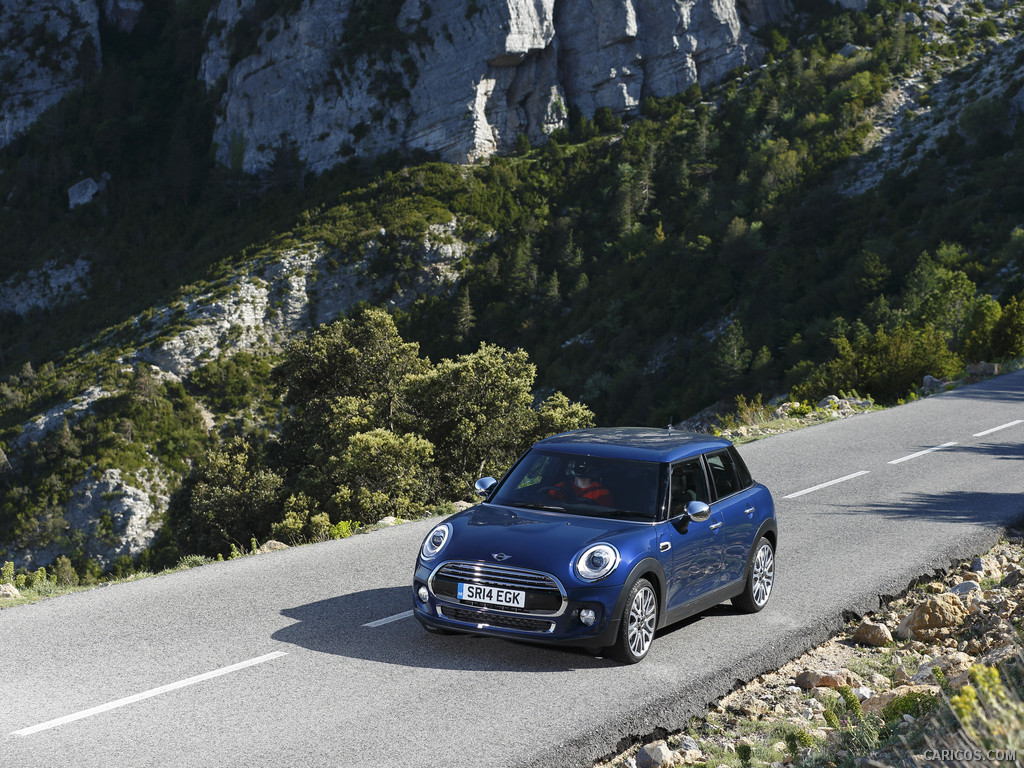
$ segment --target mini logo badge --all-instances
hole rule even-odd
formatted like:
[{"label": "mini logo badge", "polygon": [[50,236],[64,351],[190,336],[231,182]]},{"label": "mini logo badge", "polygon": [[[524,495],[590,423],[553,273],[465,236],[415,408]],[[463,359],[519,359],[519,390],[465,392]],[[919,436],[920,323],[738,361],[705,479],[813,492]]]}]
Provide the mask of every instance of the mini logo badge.
[{"label": "mini logo badge", "polygon": [[512,556],[504,553],[493,553],[492,556],[496,561],[502,562],[510,558]]}]

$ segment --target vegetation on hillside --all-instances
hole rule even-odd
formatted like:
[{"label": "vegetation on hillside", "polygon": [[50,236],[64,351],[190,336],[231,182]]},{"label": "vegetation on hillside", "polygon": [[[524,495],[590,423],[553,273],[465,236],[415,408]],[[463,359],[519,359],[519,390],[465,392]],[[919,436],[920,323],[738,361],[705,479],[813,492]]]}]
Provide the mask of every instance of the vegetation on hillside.
[{"label": "vegetation on hillside", "polygon": [[454,499],[467,497],[474,481],[487,473],[499,474],[537,438],[593,425],[591,411],[556,392],[534,408],[532,394],[535,372],[525,353],[482,344],[476,352],[433,364],[419,354],[418,345],[402,340],[389,313],[369,308],[358,317],[323,326],[290,344],[273,373],[287,409],[279,438],[236,437],[210,452],[189,476],[170,506],[168,527],[180,551],[214,555],[227,553],[232,544],[271,537],[290,542],[322,538],[351,530],[351,524],[373,524],[388,516],[412,518]]},{"label": "vegetation on hillside", "polygon": [[[697,85],[674,99],[646,99],[639,116],[624,123],[605,109],[591,119],[571,107],[569,124],[537,149],[520,140],[517,154],[462,168],[410,158],[351,159],[333,172],[313,178],[286,146],[269,172],[258,178],[213,165],[209,151],[217,93],[199,94],[196,77],[208,2],[149,4],[135,33],[104,30],[104,63],[89,87],[52,111],[28,134],[0,152],[1,279],[69,254],[86,254],[92,264],[90,299],[49,313],[2,318],[0,338],[0,542],[37,546],[61,541],[63,509],[75,484],[108,466],[160,476],[175,495],[160,555],[174,563],[180,550],[212,554],[252,536],[317,537],[386,514],[412,514],[465,492],[467,477],[501,470],[535,435],[593,418],[598,424],[663,424],[738,396],[789,394],[810,401],[843,389],[894,403],[919,387],[923,375],[950,377],[969,362],[1024,356],[1024,281],[1017,264],[1024,250],[1024,121],[1014,120],[1008,105],[1022,85],[1015,69],[994,73],[1000,86],[983,99],[965,88],[936,108],[949,111],[950,128],[924,156],[891,158],[889,175],[862,195],[843,193],[872,134],[871,112],[902,77],[974,83],[989,52],[1021,27],[1016,5],[990,12],[978,3],[935,39],[906,21],[912,2],[876,2],[862,14],[801,3],[803,26],[765,31],[766,63],[704,94]],[[152,323],[157,310],[205,291],[222,291],[253,263],[305,245],[324,248],[337,263],[359,261],[374,241],[372,272],[403,288],[421,268],[415,247],[430,225],[454,222],[458,238],[475,246],[457,267],[462,280],[453,295],[422,299],[389,317],[372,311],[314,331],[291,344],[210,359],[180,383],[155,378],[130,355],[142,343],[157,345],[181,328]],[[18,440],[27,420],[96,386],[111,395],[40,440]],[[94,203],[68,212],[65,190],[82,176],[106,172],[112,181]],[[397,357],[385,366],[356,354],[371,339]],[[90,569],[71,544],[67,552],[79,570]],[[504,381],[504,391],[482,387],[489,375]],[[477,402],[472,419],[457,409]]]}]

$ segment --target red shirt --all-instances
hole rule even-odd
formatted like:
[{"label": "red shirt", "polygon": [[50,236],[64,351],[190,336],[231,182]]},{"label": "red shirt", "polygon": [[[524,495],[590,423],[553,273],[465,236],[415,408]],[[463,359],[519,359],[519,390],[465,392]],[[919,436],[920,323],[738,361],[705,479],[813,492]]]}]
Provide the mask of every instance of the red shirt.
[{"label": "red shirt", "polygon": [[[614,503],[610,491],[595,480],[590,486],[584,488],[579,486],[575,479],[570,487],[563,481],[556,484],[555,488],[560,489],[562,501],[566,499],[570,493],[575,497],[589,500],[606,507],[611,507]],[[549,491],[549,494],[558,498],[555,491]]]}]

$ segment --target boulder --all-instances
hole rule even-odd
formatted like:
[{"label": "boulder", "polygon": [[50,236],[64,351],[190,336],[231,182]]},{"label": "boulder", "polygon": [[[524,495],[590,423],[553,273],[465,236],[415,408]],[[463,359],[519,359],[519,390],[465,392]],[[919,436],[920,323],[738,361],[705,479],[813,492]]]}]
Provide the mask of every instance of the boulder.
[{"label": "boulder", "polygon": [[955,678],[962,674],[966,673],[974,662],[974,658],[964,652],[953,652],[936,658],[922,665],[912,679],[912,683],[919,684],[931,683],[935,681],[933,670],[938,667],[944,674],[947,680]]},{"label": "boulder", "polygon": [[982,591],[979,583],[972,580],[966,580],[949,588],[949,592],[958,596],[968,595],[973,592],[980,592]]},{"label": "boulder", "polygon": [[804,690],[808,690],[819,687],[838,688],[849,684],[848,676],[842,670],[813,670],[809,669],[800,673],[796,679],[796,684]]},{"label": "boulder", "polygon": [[1002,580],[1000,586],[1005,587],[1009,587],[1018,586],[1024,578],[1024,569],[1016,568],[1009,572]]},{"label": "boulder", "polygon": [[960,626],[967,614],[960,599],[956,595],[946,594],[928,596],[924,601],[916,606],[900,623],[896,631],[897,636],[904,639],[930,639],[935,631],[939,629]]},{"label": "boulder", "polygon": [[261,545],[258,550],[258,553],[263,554],[289,548],[288,545],[276,540],[268,540]]},{"label": "boulder", "polygon": [[968,375],[977,376],[996,376],[1000,374],[1000,365],[995,363],[979,362],[967,366],[966,371]]},{"label": "boulder", "polygon": [[22,597],[18,589],[12,584],[0,584],[0,599],[18,599]]},{"label": "boulder", "polygon": [[883,624],[877,624],[865,619],[856,630],[852,637],[853,642],[859,645],[865,645],[875,647],[882,647],[892,642],[893,638],[888,628]]},{"label": "boulder", "polygon": [[675,759],[675,754],[668,747],[665,741],[661,740],[647,745],[640,749],[636,756],[636,763],[639,768],[659,768],[670,765]]}]

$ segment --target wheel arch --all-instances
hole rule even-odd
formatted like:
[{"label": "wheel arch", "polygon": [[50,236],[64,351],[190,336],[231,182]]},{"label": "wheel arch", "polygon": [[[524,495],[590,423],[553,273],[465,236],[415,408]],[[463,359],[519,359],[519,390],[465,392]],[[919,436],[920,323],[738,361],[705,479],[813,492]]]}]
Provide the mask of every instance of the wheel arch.
[{"label": "wheel arch", "polygon": [[658,601],[658,620],[657,627],[661,629],[666,613],[665,603],[667,591],[666,586],[666,578],[662,564],[656,559],[652,557],[646,557],[634,564],[624,582],[615,606],[613,616],[617,617],[621,615],[629,592],[633,584],[641,578],[645,578],[652,584]]}]

